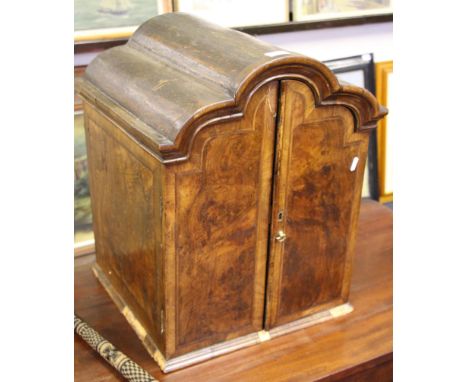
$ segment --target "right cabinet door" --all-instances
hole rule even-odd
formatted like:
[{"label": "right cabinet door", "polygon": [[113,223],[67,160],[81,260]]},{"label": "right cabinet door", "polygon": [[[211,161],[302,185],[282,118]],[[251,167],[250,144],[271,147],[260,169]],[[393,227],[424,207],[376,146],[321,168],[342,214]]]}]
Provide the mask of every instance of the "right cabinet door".
[{"label": "right cabinet door", "polygon": [[268,273],[265,327],[268,329],[338,305],[346,301],[348,297],[356,227],[359,210],[363,176],[368,144],[368,132],[354,132],[354,120],[352,112],[344,106],[316,106],[313,92],[307,84],[294,80],[283,80],[281,84],[275,160],[270,233],[270,249]]}]

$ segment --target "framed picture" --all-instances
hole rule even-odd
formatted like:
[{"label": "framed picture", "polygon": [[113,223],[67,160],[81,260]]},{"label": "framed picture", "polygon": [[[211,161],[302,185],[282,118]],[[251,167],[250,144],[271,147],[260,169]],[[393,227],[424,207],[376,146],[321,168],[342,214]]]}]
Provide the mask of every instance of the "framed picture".
[{"label": "framed picture", "polygon": [[74,28],[75,32],[74,36],[75,42],[90,41],[112,39],[129,37],[136,29],[143,22],[156,15],[172,11],[172,0],[75,0],[74,5]]},{"label": "framed picture", "polygon": [[380,62],[376,64],[376,93],[378,102],[389,109],[389,114],[383,119],[379,123],[377,131],[379,174],[379,181],[380,187],[379,200],[382,202],[388,202],[393,201],[393,173],[392,160],[393,144],[394,140],[393,136],[392,117],[393,95],[392,90],[393,68],[393,61]]},{"label": "framed picture", "polygon": [[84,120],[82,111],[75,111],[74,120],[74,232],[75,256],[86,254],[94,251],[94,238],[92,226],[92,220],[91,205],[88,181],[88,171],[85,136],[84,125]]},{"label": "framed picture", "polygon": [[[84,123],[84,119],[81,99],[75,95],[74,108],[74,249],[75,257],[79,257],[94,252],[94,237],[92,225],[92,219],[91,204],[88,181],[88,168],[86,147]],[[85,67],[75,67],[75,78],[79,77],[84,73]]]},{"label": "framed picture", "polygon": [[335,19],[346,18],[351,18],[392,13],[392,0],[293,0],[293,21],[315,21]]},{"label": "framed picture", "polygon": [[180,11],[192,14],[219,25],[227,27],[237,27],[281,23],[289,22],[289,0],[187,0],[174,0],[174,11]]},{"label": "framed picture", "polygon": [[[364,54],[362,55],[325,61],[324,62],[337,76],[340,79],[368,90],[375,95],[375,83],[374,62],[372,54]],[[368,158],[364,175],[364,180],[363,184],[362,197],[367,197],[375,200],[379,199],[378,165],[377,152],[377,141],[375,129],[371,134],[369,139]]]}]

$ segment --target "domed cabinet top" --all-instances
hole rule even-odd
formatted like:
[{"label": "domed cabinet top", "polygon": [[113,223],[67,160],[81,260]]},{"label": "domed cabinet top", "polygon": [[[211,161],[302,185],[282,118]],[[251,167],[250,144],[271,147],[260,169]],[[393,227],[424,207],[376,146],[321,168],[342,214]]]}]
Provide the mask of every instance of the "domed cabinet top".
[{"label": "domed cabinet top", "polygon": [[80,95],[116,121],[135,139],[163,162],[181,161],[189,158],[191,143],[194,137],[203,126],[216,122],[241,118],[249,100],[259,87],[270,81],[285,79],[295,79],[307,83],[313,92],[316,104],[339,104],[348,107],[354,115],[356,130],[372,128],[386,112],[378,103],[374,96],[366,90],[338,81],[334,74],[323,64],[312,58],[284,50],[240,32],[218,26],[184,13],[169,13],[152,18],[141,25],[125,45],[110,49],[98,55],[89,65],[83,77],[78,80],[77,88]]}]

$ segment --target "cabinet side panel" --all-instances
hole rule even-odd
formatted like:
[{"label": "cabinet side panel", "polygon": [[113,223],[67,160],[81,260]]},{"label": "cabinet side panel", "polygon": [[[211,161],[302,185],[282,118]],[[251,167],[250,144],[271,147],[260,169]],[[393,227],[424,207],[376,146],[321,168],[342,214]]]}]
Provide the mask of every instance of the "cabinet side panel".
[{"label": "cabinet side panel", "polygon": [[173,297],[168,299],[175,302],[175,326],[174,344],[176,354],[194,350],[262,329],[268,236],[268,223],[270,203],[276,107],[277,103],[277,82],[261,87],[253,96],[242,119],[206,127],[195,138],[190,161],[180,165],[174,165],[168,169],[174,179],[174,198],[167,206],[174,205],[174,276],[176,280]]},{"label": "cabinet side panel", "polygon": [[96,261],[118,295],[148,333],[160,349],[164,349],[161,333],[161,312],[163,308],[161,270],[161,213],[160,209],[162,168],[156,159],[140,148],[116,125],[89,105],[85,109],[88,153],[90,172],[90,185],[96,246]]},{"label": "cabinet side panel", "polygon": [[[354,120],[351,112],[343,106],[327,106],[315,107],[312,91],[304,84],[297,81],[283,81],[280,129],[279,133],[277,166],[278,176],[275,181],[271,243],[272,253],[270,297],[267,323],[271,326],[291,321],[312,313],[341,303],[346,300],[356,224],[359,208],[363,174],[367,153],[368,133],[354,133]],[[274,238],[282,230],[286,237],[283,242]]]}]

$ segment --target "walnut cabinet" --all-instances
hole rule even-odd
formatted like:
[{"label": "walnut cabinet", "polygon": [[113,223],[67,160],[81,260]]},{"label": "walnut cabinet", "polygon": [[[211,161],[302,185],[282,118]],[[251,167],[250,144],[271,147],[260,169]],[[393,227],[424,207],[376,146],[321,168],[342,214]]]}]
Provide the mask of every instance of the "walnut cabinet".
[{"label": "walnut cabinet", "polygon": [[155,17],[142,25],[125,46],[113,48],[97,56],[77,83],[78,91],[83,98],[96,248],[95,273],[150,353],[164,371],[170,371],[352,311],[348,299],[355,234],[370,130],[385,113],[371,94],[363,89],[339,82],[331,71],[314,59],[282,50],[241,33],[210,24],[188,15],[175,13]]}]

